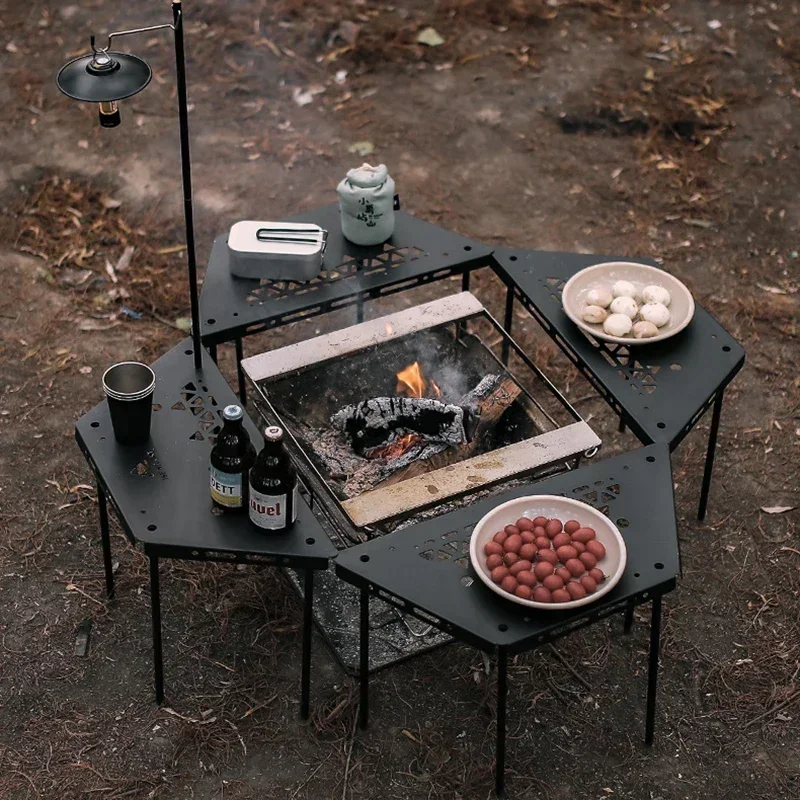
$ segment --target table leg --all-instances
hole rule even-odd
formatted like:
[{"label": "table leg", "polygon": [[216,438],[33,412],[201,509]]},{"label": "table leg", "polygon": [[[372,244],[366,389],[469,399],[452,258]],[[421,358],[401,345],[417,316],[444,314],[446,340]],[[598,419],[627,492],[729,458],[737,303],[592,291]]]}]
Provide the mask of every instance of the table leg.
[{"label": "table leg", "polygon": [[357,323],[360,323],[364,321],[364,300],[363,295],[359,294],[357,298],[356,313]]},{"label": "table leg", "polygon": [[358,724],[361,729],[366,729],[368,722],[368,701],[369,679],[369,594],[367,588],[361,588],[360,593],[360,650],[359,681],[360,695]]},{"label": "table leg", "polygon": [[164,699],[163,668],[162,641],[159,572],[158,555],[151,554],[149,558],[152,626],[154,669],[156,700],[159,705],[163,703]]},{"label": "table leg", "polygon": [[[504,320],[504,328],[509,337],[512,335],[513,317],[514,293],[512,286],[507,287]],[[508,364],[510,345],[508,339],[504,337],[502,348],[502,361],[504,365]]]},{"label": "table leg", "polygon": [[246,386],[244,372],[241,363],[243,359],[243,346],[241,337],[235,340],[235,348],[238,384],[238,391],[240,400],[243,406],[246,406],[247,401]]},{"label": "table leg", "polygon": [[624,433],[626,429],[626,424],[623,418],[621,416],[619,420],[618,432],[620,433]]},{"label": "table leg", "polygon": [[301,718],[305,720],[309,718],[310,698],[311,651],[313,620],[312,614],[313,608],[313,588],[314,572],[311,568],[305,570],[304,595],[303,631],[301,682]]},{"label": "table leg", "polygon": [[105,492],[99,479],[96,479],[100,527],[105,575],[106,590],[108,599],[113,599],[115,591],[111,551],[109,525],[107,508],[107,504]]},{"label": "table leg", "polygon": [[505,797],[505,761],[506,739],[506,715],[507,693],[507,652],[505,647],[498,646],[497,651],[497,669],[498,673],[497,684],[497,717],[496,750],[495,789],[496,795]]},{"label": "table leg", "polygon": [[720,390],[716,396],[713,408],[712,419],[706,456],[702,486],[698,512],[698,519],[702,521],[705,517],[712,475],[718,431],[724,394],[724,390]]},{"label": "table leg", "polygon": [[660,639],[661,607],[662,597],[659,595],[653,598],[652,607],[648,672],[648,684],[646,718],[646,727],[645,744],[650,747],[653,742],[657,683],[659,663]]},{"label": "table leg", "polygon": [[634,615],[635,603],[631,599],[626,605],[624,621],[624,633],[627,634],[630,632],[634,619]]},{"label": "table leg", "polygon": [[216,343],[208,346],[209,355],[214,363],[217,364],[218,360],[217,347]]},{"label": "table leg", "polygon": [[462,291],[469,291],[470,283],[470,271],[465,271],[462,275]]}]

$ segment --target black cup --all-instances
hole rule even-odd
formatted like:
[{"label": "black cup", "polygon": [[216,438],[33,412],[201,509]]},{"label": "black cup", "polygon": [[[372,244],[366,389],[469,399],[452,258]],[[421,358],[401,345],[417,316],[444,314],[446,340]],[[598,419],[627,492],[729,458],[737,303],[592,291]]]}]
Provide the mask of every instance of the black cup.
[{"label": "black cup", "polygon": [[155,375],[151,368],[139,362],[123,362],[110,366],[103,375],[102,381],[107,400],[115,437],[118,442],[125,445],[141,445],[149,440],[152,409],[152,399],[155,386]]}]

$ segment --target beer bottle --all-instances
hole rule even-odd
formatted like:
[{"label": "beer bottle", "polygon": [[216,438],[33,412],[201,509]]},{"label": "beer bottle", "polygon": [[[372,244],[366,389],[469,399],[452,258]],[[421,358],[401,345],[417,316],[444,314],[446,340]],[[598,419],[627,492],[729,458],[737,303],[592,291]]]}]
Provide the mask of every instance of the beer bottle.
[{"label": "beer bottle", "polygon": [[210,491],[213,505],[226,511],[241,511],[248,507],[248,474],[255,461],[256,455],[255,449],[243,424],[243,409],[237,405],[229,405],[223,409],[223,427],[212,450],[210,458]]},{"label": "beer bottle", "polygon": [[297,488],[297,475],[283,443],[283,430],[277,426],[266,427],[264,434],[265,443],[250,473],[249,513],[251,522],[260,529],[278,532],[291,528],[296,518]]}]

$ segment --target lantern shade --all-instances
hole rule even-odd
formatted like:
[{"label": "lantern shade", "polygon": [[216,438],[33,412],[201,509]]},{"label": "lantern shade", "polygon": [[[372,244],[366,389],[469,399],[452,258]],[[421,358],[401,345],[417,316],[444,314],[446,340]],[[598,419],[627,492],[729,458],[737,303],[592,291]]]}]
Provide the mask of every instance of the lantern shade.
[{"label": "lantern shade", "polygon": [[121,100],[136,94],[148,85],[152,76],[151,68],[145,61],[131,54],[111,52],[106,54],[113,61],[114,67],[103,71],[90,69],[96,54],[89,54],[76,58],[62,67],[57,76],[56,81],[59,88],[64,94],[73,99],[88,102],[109,102]]}]

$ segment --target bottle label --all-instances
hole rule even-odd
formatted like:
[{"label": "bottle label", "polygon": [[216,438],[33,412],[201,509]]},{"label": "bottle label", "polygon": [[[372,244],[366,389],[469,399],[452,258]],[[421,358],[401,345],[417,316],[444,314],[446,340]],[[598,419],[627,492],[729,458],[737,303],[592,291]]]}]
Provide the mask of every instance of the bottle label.
[{"label": "bottle label", "polygon": [[[258,527],[269,530],[281,530],[287,527],[287,495],[269,495],[263,494],[254,489],[251,484],[250,488],[249,511],[250,520]],[[295,486],[292,499],[292,507],[293,511],[291,521],[294,522],[296,517],[297,497],[297,487]]]},{"label": "bottle label", "polygon": [[242,473],[232,474],[221,471],[212,466],[210,470],[210,490],[212,499],[220,505],[232,508],[241,508],[242,504]]}]

